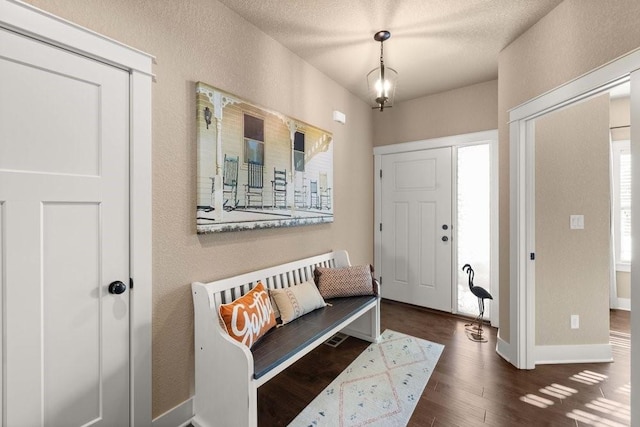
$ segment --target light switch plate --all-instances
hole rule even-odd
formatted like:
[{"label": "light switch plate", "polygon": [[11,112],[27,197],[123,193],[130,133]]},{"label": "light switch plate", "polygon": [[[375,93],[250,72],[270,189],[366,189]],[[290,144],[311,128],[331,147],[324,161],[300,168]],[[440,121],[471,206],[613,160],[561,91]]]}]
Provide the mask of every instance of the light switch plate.
[{"label": "light switch plate", "polygon": [[584,229],[584,215],[570,215],[570,228],[573,229]]},{"label": "light switch plate", "polygon": [[571,329],[579,329],[579,315],[571,315]]}]

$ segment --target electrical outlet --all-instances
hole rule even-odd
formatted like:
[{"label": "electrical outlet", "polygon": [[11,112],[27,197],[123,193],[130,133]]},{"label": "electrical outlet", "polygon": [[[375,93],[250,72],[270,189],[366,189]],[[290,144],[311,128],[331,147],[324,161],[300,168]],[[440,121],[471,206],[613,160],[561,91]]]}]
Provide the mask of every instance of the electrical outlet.
[{"label": "electrical outlet", "polygon": [[571,328],[574,329],[579,329],[579,315],[571,315]]}]

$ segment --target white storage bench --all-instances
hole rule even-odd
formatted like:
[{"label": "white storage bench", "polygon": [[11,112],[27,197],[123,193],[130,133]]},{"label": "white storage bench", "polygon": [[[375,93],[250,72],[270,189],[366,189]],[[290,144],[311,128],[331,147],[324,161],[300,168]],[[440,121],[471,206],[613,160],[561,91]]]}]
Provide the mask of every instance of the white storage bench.
[{"label": "white storage bench", "polygon": [[311,312],[281,327],[272,329],[250,349],[230,337],[218,322],[218,305],[230,302],[249,291],[260,281],[268,288],[275,289],[298,285],[313,278],[315,267],[350,267],[347,251],[335,251],[329,253],[205,284],[197,282],[192,284],[195,322],[195,377],[194,418],[192,422],[196,427],[231,426],[257,426],[257,389],[336,333],[340,332],[375,343],[380,335],[380,312],[379,297],[374,295],[339,298],[327,300],[332,305]]}]

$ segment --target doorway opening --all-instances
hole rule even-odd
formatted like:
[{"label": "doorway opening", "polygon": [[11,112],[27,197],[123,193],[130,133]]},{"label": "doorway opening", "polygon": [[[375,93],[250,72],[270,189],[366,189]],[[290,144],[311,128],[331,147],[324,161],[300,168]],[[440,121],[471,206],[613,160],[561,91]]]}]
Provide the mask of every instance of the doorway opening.
[{"label": "doorway opening", "polygon": [[611,159],[610,163],[611,171],[612,255],[612,271],[610,293],[610,309],[631,310],[631,283],[630,279],[632,243],[631,226],[632,181],[631,177],[632,169],[630,137],[631,132],[630,119],[630,84],[626,83],[610,90],[610,135],[611,147],[610,151]]},{"label": "doorway opening", "polygon": [[[511,307],[509,343],[498,342],[498,353],[517,367],[523,369],[534,369],[539,355],[536,345],[536,295],[535,218],[533,214],[535,191],[533,175],[536,165],[534,159],[535,119],[547,113],[555,111],[601,94],[622,83],[631,82],[631,124],[640,117],[640,104],[637,91],[632,88],[640,86],[640,74],[636,71],[640,66],[640,51],[635,51],[565,84],[510,111],[510,136],[511,194],[510,283]],[[572,346],[578,358],[584,359],[584,347],[571,344],[559,349],[558,358],[567,359]],[[637,198],[632,203],[635,212],[631,213],[632,235],[640,230],[640,217]],[[634,386],[640,378],[634,367],[638,364],[631,361],[631,401],[637,400]],[[631,135],[631,159],[640,159],[640,151],[637,138]],[[636,167],[632,172],[632,181],[640,182],[640,170]],[[638,283],[638,270],[631,269],[631,283]],[[637,311],[640,298],[631,298],[631,306]],[[638,317],[631,314],[631,328],[638,324]],[[631,339],[631,351],[637,350],[639,342]],[[632,418],[639,418],[637,408],[632,408]]]},{"label": "doorway opening", "polygon": [[[375,202],[374,207],[374,264],[376,277],[381,280],[382,298],[395,299],[388,287],[393,286],[404,292],[401,296],[410,304],[420,305],[408,290],[403,290],[401,286],[411,287],[409,275],[404,273],[411,272],[421,280],[427,276],[415,272],[424,266],[443,264],[424,261],[426,251],[419,250],[420,256],[412,268],[409,255],[417,251],[401,251],[406,245],[399,246],[395,234],[410,236],[421,235],[423,247],[439,247],[446,245],[451,260],[448,266],[445,279],[435,279],[436,286],[446,285],[449,300],[445,308],[429,307],[449,312],[469,315],[475,317],[478,313],[478,299],[470,292],[466,274],[462,270],[463,264],[468,263],[479,269],[480,277],[477,272],[473,284],[483,287],[493,294],[493,301],[485,303],[485,319],[491,321],[491,325],[497,327],[499,307],[498,280],[498,166],[497,131],[494,130],[384,146],[374,148],[374,168],[376,176],[374,183]],[[416,191],[415,184],[408,185],[407,182],[421,182],[416,178],[411,181],[402,178],[408,169],[388,164],[390,159],[400,159],[402,153],[408,154],[413,161],[419,153],[435,153],[449,147],[451,154],[449,162],[451,187],[449,194],[452,213],[449,221],[435,220],[430,227],[423,227],[429,221],[418,221],[423,230],[408,226],[409,221],[399,222],[393,218],[405,218],[397,213],[408,210],[409,202],[398,199],[395,207],[387,206],[398,188],[406,187],[405,191]],[[482,200],[474,199],[461,208],[466,219],[465,225],[458,225],[457,207],[458,179],[463,189],[470,197],[474,191],[483,191]],[[422,207],[417,210],[425,216],[430,204],[426,202],[420,202]],[[483,181],[482,190],[471,186],[474,180]],[[484,212],[479,222],[472,221],[480,209]],[[463,295],[463,309],[459,309],[458,294]],[[461,246],[462,256],[458,252],[459,239],[463,241]],[[423,286],[414,280],[413,287]],[[400,185],[392,182],[397,178]],[[457,170],[464,169],[459,176]],[[457,162],[460,154],[462,163]]]},{"label": "doorway opening", "polygon": [[610,100],[609,121],[610,127],[611,209],[612,260],[611,264],[609,340],[614,361],[619,362],[629,371],[630,367],[628,360],[631,344],[630,312],[631,308],[631,278],[632,238],[631,218],[632,212],[632,176],[630,97],[630,83],[625,83],[614,88],[609,92]]}]

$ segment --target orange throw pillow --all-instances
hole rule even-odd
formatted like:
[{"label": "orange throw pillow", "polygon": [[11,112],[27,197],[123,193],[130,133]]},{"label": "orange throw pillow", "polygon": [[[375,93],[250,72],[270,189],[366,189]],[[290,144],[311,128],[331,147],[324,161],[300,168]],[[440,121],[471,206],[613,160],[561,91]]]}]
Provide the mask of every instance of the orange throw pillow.
[{"label": "orange throw pillow", "polygon": [[263,284],[260,281],[253,289],[243,296],[228,304],[223,304],[219,306],[219,315],[228,334],[233,338],[250,348],[263,335],[276,325],[274,313],[268,293]]}]

